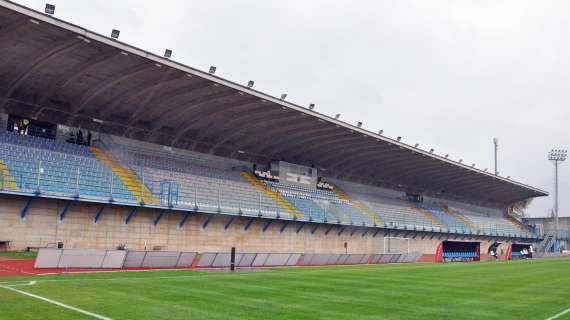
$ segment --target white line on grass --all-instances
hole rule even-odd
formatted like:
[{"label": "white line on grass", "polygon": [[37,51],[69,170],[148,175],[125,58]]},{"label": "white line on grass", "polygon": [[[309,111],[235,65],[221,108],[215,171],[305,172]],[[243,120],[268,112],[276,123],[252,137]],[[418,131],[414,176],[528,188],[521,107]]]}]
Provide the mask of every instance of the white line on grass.
[{"label": "white line on grass", "polygon": [[[106,317],[93,313],[84,310],[68,305],[40,296],[16,289],[10,286],[6,286],[0,285],[0,288],[6,289],[20,294],[50,303],[66,309],[74,311],[91,317],[96,319],[103,320],[113,320],[110,318]],[[26,285],[32,285],[36,282],[32,281]]]},{"label": "white line on grass", "polygon": [[552,320],[557,319],[564,315],[568,313],[570,313],[570,308],[567,309],[553,316],[546,319],[544,320]]}]

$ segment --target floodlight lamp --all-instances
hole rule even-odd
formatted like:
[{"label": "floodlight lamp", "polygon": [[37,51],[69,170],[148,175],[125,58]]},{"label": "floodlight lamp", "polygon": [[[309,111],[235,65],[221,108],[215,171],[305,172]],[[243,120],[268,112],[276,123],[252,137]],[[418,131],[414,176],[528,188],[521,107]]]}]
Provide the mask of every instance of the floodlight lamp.
[{"label": "floodlight lamp", "polygon": [[170,58],[172,55],[172,50],[168,49],[166,49],[164,55],[165,58]]},{"label": "floodlight lamp", "polygon": [[567,150],[561,149],[554,149],[550,151],[548,155],[549,160],[554,161],[565,161],[567,157]]},{"label": "floodlight lamp", "polygon": [[378,131],[378,134],[381,135],[383,134],[384,130],[382,129]]},{"label": "floodlight lamp", "polygon": [[464,160],[460,159],[458,161],[459,163],[463,163],[461,162]]},{"label": "floodlight lamp", "polygon": [[249,80],[247,86],[248,88],[252,88],[254,85],[254,81],[253,80]]},{"label": "floodlight lamp", "polygon": [[313,110],[315,106],[316,105],[312,103],[310,104],[309,105],[309,110]]},{"label": "floodlight lamp", "polygon": [[49,4],[46,3],[45,8],[45,13],[51,15],[53,15],[55,11],[55,5]]},{"label": "floodlight lamp", "polygon": [[475,167],[475,163],[472,163],[471,167]]},{"label": "floodlight lamp", "polygon": [[448,158],[449,156],[449,154],[447,154],[446,153],[445,158]]},{"label": "floodlight lamp", "polygon": [[281,100],[285,100],[287,96],[287,94],[285,93],[283,93],[280,98]]},{"label": "floodlight lamp", "polygon": [[337,113],[334,118],[337,120],[339,119],[340,115],[340,113]]},{"label": "floodlight lamp", "polygon": [[401,139],[401,136],[398,136],[396,140],[399,141],[401,141],[402,137]]},{"label": "floodlight lamp", "polygon": [[116,39],[118,39],[120,34],[120,30],[114,29],[112,29],[111,36],[111,38]]},{"label": "floodlight lamp", "polygon": [[483,172],[484,171],[485,173],[488,169],[489,168],[484,168]]},{"label": "floodlight lamp", "polygon": [[361,128],[359,127],[361,127],[363,123],[360,121],[358,122],[357,123],[357,127]]},{"label": "floodlight lamp", "polygon": [[216,67],[214,66],[210,66],[209,71],[210,72],[208,73],[215,74],[216,70]]},{"label": "floodlight lamp", "polygon": [[435,152],[434,151],[434,149],[432,148],[428,151],[431,153]]},{"label": "floodlight lamp", "polygon": [[415,146],[413,147],[418,148],[419,144],[417,143],[413,145]]}]

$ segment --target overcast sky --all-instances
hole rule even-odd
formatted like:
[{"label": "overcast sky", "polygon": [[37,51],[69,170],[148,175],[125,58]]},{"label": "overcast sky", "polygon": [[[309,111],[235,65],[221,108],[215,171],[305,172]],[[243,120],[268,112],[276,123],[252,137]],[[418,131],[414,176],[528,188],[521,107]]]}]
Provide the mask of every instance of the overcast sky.
[{"label": "overcast sky", "polygon": [[[315,102],[317,111],[331,115],[342,113],[341,119],[351,123],[364,122],[363,127],[373,131],[381,129],[390,137],[402,136],[404,141],[428,149],[433,147],[439,155],[449,153],[453,159],[464,159],[464,163],[491,169],[493,160],[493,137],[499,137],[499,174],[553,192],[553,165],[547,161],[547,152],[554,147],[570,148],[570,137],[567,125],[570,118],[570,1],[484,1],[403,1],[267,1],[164,0],[160,1],[68,0],[49,0],[55,5],[57,17],[106,35],[114,28],[121,30],[120,40],[158,54],[168,48],[173,50],[173,59],[205,71],[211,64],[217,67],[217,75],[242,84],[255,79],[255,88],[273,95],[288,93],[288,100],[303,105]],[[560,175],[560,216],[570,216],[570,161],[562,165]],[[552,196],[534,200],[526,214],[545,217],[552,208]],[[46,0],[17,0],[21,4],[43,11]]]}]

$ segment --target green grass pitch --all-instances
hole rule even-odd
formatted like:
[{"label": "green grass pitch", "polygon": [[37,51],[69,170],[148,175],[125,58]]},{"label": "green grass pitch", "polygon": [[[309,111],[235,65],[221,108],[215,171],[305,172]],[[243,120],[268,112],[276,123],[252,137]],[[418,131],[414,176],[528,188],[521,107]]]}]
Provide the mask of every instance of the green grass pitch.
[{"label": "green grass pitch", "polygon": [[[84,274],[0,279],[0,316],[2,320],[43,319],[95,319],[89,316],[7,289],[7,285],[19,290],[49,299],[115,320],[170,319],[416,319],[546,319],[570,308],[570,259],[555,259],[512,262],[490,262],[455,264],[378,265],[275,269],[252,272],[161,271]],[[569,312],[556,319],[570,319]],[[23,285],[29,281],[37,281],[31,285]]]}]

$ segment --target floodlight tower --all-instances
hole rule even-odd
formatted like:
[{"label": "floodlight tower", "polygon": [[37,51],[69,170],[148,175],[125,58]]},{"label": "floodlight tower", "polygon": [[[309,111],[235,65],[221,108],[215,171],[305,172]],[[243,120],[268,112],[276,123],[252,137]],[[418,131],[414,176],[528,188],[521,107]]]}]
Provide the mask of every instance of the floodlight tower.
[{"label": "floodlight tower", "polygon": [[559,234],[559,225],[558,194],[558,164],[566,160],[567,154],[567,150],[559,149],[552,149],[548,155],[548,159],[554,163],[554,170],[555,168],[554,177],[554,214],[555,234],[556,240],[558,240]]},{"label": "floodlight tower", "polygon": [[498,158],[498,138],[494,137],[496,138],[493,138],[494,148],[494,171],[495,175],[498,175],[497,156]]}]

